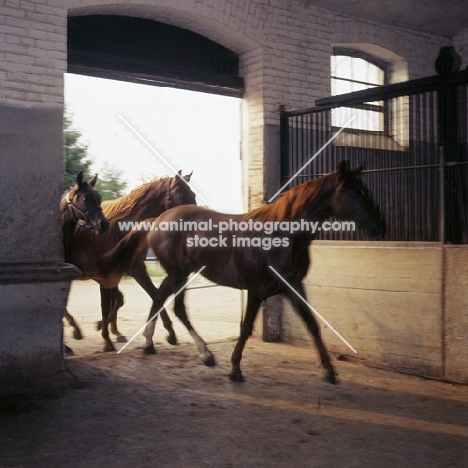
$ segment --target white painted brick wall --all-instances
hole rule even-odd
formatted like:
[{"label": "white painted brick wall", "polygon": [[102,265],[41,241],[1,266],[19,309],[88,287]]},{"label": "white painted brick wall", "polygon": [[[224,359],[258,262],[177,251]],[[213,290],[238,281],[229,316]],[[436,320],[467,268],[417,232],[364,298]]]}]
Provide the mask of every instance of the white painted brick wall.
[{"label": "white painted brick wall", "polygon": [[[329,94],[329,55],[335,42],[366,42],[386,47],[407,60],[410,79],[434,74],[434,61],[441,46],[447,44],[447,39],[388,27],[335,14],[328,10],[309,6],[298,0],[285,3],[280,0],[225,1],[205,0],[189,1],[147,0],[139,2],[139,12],[147,17],[173,17],[173,23],[205,34],[212,39],[245,53],[260,46],[263,50],[261,73],[257,73],[252,63],[243,70],[256,73],[246,79],[251,86],[263,89],[263,109],[267,123],[276,123],[278,106],[281,102],[289,108],[310,107],[316,99]],[[132,6],[128,0],[48,0],[40,2],[17,0],[4,0],[0,10],[0,71],[2,78],[0,100],[33,99],[37,102],[63,103],[63,88],[60,80],[66,68],[66,23],[68,10],[91,7],[107,3],[120,4],[122,13],[131,12]],[[458,41],[466,60],[466,36],[461,35]],[[120,7],[111,7],[114,14]],[[106,7],[100,6],[103,13]]]},{"label": "white painted brick wall", "polygon": [[[223,2],[216,0],[45,0],[4,0],[0,10],[0,103],[5,102],[56,104],[63,105],[63,75],[67,67],[66,25],[68,12],[72,15],[96,13],[125,14],[163,21],[200,33],[241,55],[241,71],[246,83],[244,114],[244,156],[247,167],[260,167],[265,157],[264,125],[279,125],[279,105],[285,105],[287,109],[299,109],[313,106],[316,99],[330,95],[330,57],[334,43],[369,43],[388,49],[403,59],[394,66],[392,80],[401,81],[408,71],[409,78],[417,78],[434,74],[434,63],[440,47],[448,43],[449,39],[390,27],[335,14],[330,10],[310,6],[299,0],[227,0]],[[246,181],[257,199],[263,187],[254,173]],[[468,55],[468,34],[456,38],[456,46],[461,49],[465,62]]]},{"label": "white painted brick wall", "polygon": [[49,6],[42,3],[20,0],[5,0],[0,8],[0,77],[2,77],[0,89],[0,102],[11,102],[31,103],[63,104],[63,74],[66,70],[66,10],[59,6]]}]

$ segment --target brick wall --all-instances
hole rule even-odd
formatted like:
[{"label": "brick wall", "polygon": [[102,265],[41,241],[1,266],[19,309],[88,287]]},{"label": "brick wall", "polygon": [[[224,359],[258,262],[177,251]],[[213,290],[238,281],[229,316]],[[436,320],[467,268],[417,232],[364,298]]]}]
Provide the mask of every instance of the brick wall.
[{"label": "brick wall", "polygon": [[[231,48],[242,55],[258,47],[262,47],[262,54],[258,54],[262,62],[263,73],[250,80],[252,87],[262,86],[265,117],[269,123],[276,122],[278,103],[284,103],[293,109],[313,105],[316,98],[325,96],[329,91],[329,54],[334,43],[362,43],[375,44],[390,50],[407,61],[410,79],[434,74],[434,62],[440,47],[448,43],[449,39],[384,26],[337,15],[328,10],[310,7],[299,1],[288,2],[286,11],[282,7],[284,3],[278,0],[265,1],[178,1],[140,2],[137,9],[124,0],[112,1],[112,7],[105,7],[106,1],[79,0],[37,2],[18,0],[5,0],[0,12],[0,71],[2,80],[0,99],[44,103],[63,103],[62,75],[66,68],[66,18],[68,10],[73,14],[101,12],[136,14],[173,23],[200,33]],[[462,52],[466,61],[467,38],[465,33],[455,38],[455,44]]]},{"label": "brick wall", "polygon": [[6,0],[0,8],[0,102],[32,103],[55,104],[63,104],[63,74],[66,70],[67,51],[66,38],[66,11],[61,7],[49,6],[34,2],[10,0]]},{"label": "brick wall", "polygon": [[[261,129],[266,125],[278,125],[278,108],[283,103],[289,110],[313,106],[316,99],[329,94],[329,57],[334,44],[370,44],[385,48],[402,59],[395,66],[394,81],[434,74],[434,61],[441,46],[448,44],[448,39],[394,28],[335,14],[329,10],[309,6],[300,1],[289,1],[285,11],[281,0],[261,1],[230,1],[200,0],[191,2],[180,0],[146,1],[133,5],[126,0],[79,0],[35,2],[31,1],[6,0],[0,15],[0,76],[2,83],[0,90],[0,102],[63,104],[63,74],[66,69],[66,28],[67,14],[116,13],[142,16],[178,25],[202,34],[230,48],[240,54],[242,71],[246,81],[246,107],[243,115],[246,129],[244,151],[247,166],[264,159],[265,139]],[[263,185],[257,186],[259,178],[255,175],[255,182],[251,180],[255,201],[264,189]],[[466,36],[461,35],[458,42],[461,48],[466,47]],[[403,68],[402,63],[406,64],[407,74]]]}]

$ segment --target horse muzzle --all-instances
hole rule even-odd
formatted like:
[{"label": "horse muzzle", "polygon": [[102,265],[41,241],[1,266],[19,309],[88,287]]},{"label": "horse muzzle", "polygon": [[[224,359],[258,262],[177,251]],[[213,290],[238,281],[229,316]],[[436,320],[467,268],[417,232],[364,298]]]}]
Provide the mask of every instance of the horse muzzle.
[{"label": "horse muzzle", "polygon": [[368,227],[365,231],[365,233],[370,240],[379,240],[384,236],[385,232],[385,223],[383,219],[381,219],[380,222],[374,224]]},{"label": "horse muzzle", "polygon": [[96,228],[99,234],[101,234],[106,233],[109,229],[109,222],[106,220],[102,220],[97,224],[97,228]]}]

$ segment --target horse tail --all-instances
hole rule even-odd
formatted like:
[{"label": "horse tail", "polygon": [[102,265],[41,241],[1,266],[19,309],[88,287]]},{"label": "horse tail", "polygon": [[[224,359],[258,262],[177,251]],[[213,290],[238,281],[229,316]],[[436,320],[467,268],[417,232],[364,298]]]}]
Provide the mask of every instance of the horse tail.
[{"label": "horse tail", "polygon": [[100,262],[101,269],[107,274],[117,275],[121,276],[130,272],[133,262],[138,255],[147,251],[149,247],[147,237],[150,232],[143,230],[135,230],[124,236],[111,250],[104,254]]}]

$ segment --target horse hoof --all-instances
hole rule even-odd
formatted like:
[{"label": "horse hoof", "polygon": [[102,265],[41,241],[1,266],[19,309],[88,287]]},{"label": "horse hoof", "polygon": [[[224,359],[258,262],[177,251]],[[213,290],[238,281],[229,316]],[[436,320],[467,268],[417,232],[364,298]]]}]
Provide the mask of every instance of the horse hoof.
[{"label": "horse hoof", "polygon": [[336,374],[332,371],[328,373],[327,374],[323,379],[324,381],[329,383],[333,385],[337,385],[337,383]]},{"label": "horse hoof", "polygon": [[124,335],[119,335],[117,338],[117,342],[120,343],[126,343],[128,341]]},{"label": "horse hoof", "polygon": [[175,335],[168,335],[167,337],[167,341],[169,344],[174,346],[177,345],[177,339]]},{"label": "horse hoof", "polygon": [[64,344],[63,347],[63,353],[65,356],[69,356],[74,355],[73,349]]},{"label": "horse hoof", "polygon": [[107,345],[103,348],[104,353],[105,352],[112,352],[116,351],[116,350],[113,344],[111,343]]},{"label": "horse hoof", "polygon": [[102,321],[98,321],[97,324],[97,331],[100,331],[102,328]]},{"label": "horse hoof", "polygon": [[83,339],[83,335],[82,335],[81,331],[74,331],[73,334],[73,338],[77,340],[81,340]]},{"label": "horse hoof", "polygon": [[216,366],[216,362],[215,359],[213,355],[211,355],[204,359],[203,364],[208,367],[211,367]]},{"label": "horse hoof", "polygon": [[143,353],[147,355],[152,355],[157,353],[156,349],[155,349],[154,345],[150,345],[152,346],[144,347],[143,349]]},{"label": "horse hoof", "polygon": [[230,380],[234,382],[244,382],[245,380],[241,372],[240,371],[238,372],[234,372],[229,375]]}]

